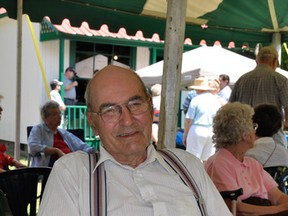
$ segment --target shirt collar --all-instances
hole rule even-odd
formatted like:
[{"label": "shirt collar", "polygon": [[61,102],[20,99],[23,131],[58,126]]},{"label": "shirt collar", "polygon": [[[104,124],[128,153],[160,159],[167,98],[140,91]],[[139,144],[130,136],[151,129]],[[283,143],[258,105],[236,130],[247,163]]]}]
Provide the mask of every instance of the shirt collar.
[{"label": "shirt collar", "polygon": [[243,162],[241,162],[237,159],[235,157],[231,152],[224,148],[219,149],[219,152],[222,152],[222,155],[226,156],[224,157],[226,158],[232,163],[233,163],[240,165],[248,167],[246,166],[248,166],[247,162],[247,158],[248,157],[244,156]]},{"label": "shirt collar", "polygon": [[[169,173],[173,173],[173,171],[170,166],[166,163],[162,157],[157,151],[151,143],[147,148],[147,158],[143,163],[139,165],[136,169],[139,168],[146,166],[148,164],[158,161],[161,166],[166,169]],[[116,161],[112,155],[101,145],[99,150],[100,152],[100,157],[94,169],[93,168],[93,172],[95,172],[96,168],[101,164],[109,160],[116,164],[121,165],[119,166],[125,167],[125,166]]]}]

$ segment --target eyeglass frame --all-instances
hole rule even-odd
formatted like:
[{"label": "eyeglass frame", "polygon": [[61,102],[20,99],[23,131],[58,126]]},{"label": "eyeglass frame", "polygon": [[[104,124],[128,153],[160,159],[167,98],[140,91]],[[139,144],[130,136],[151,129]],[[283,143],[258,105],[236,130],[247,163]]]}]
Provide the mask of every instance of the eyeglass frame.
[{"label": "eyeglass frame", "polygon": [[259,125],[257,123],[253,123],[252,126],[255,131],[258,129]]},{"label": "eyeglass frame", "polygon": [[[113,103],[102,104],[99,109],[101,110],[98,112],[90,111],[92,110],[87,111],[87,112],[100,116],[102,121],[106,123],[114,123],[119,121],[121,116],[123,112],[123,105],[125,105],[125,106],[130,113],[130,114],[135,115],[140,115],[148,111],[149,109],[149,104],[151,108],[151,112],[153,110],[153,106],[151,102],[151,97],[147,96],[147,98],[144,98],[140,96],[135,96],[131,98],[127,101],[127,102],[119,104],[111,104]],[[143,104],[146,104],[147,106],[145,110],[145,111],[136,114],[130,111],[129,104],[130,102],[134,102],[137,100],[142,100]],[[103,108],[104,110],[107,106],[107,110],[111,107],[116,107],[117,113],[117,115],[115,115],[115,120],[109,121],[103,119]]]}]

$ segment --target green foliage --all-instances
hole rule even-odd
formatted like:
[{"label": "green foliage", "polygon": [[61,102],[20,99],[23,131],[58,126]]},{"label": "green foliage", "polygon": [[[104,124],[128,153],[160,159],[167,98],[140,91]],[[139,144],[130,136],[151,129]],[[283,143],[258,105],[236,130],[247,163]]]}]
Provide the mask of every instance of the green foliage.
[{"label": "green foliage", "polygon": [[288,71],[288,50],[286,42],[284,43],[283,43],[281,51],[281,63],[280,68],[284,70]]}]

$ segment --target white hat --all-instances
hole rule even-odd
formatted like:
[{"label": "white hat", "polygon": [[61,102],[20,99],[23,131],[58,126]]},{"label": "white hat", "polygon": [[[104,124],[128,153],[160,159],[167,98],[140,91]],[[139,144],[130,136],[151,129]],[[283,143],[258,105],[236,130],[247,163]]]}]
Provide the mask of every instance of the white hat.
[{"label": "white hat", "polygon": [[214,89],[210,87],[209,84],[208,79],[204,78],[200,77],[202,78],[196,78],[194,81],[194,85],[188,87],[189,89],[202,90],[210,90]]},{"label": "white hat", "polygon": [[63,82],[61,82],[57,79],[53,79],[50,83],[50,85],[54,85],[52,84],[57,85],[63,85]]}]

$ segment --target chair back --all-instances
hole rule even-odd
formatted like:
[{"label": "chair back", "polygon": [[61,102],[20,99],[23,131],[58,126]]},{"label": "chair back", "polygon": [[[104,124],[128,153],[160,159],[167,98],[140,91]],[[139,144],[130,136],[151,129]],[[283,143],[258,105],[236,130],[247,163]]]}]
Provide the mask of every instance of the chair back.
[{"label": "chair back", "polygon": [[68,131],[79,138],[80,139],[84,142],[85,142],[84,129],[67,129],[67,131]]},{"label": "chair back", "polygon": [[14,216],[36,216],[37,212],[47,180],[52,169],[48,167],[29,167],[27,168],[22,168],[0,173],[0,189],[6,194],[8,201],[9,205]]},{"label": "chair back", "polygon": [[274,167],[266,167],[264,168],[266,172],[268,172],[274,179],[278,184],[278,188],[283,192],[286,194],[288,194],[288,167],[282,166],[276,166]]},{"label": "chair back", "polygon": [[[28,143],[28,153],[27,163],[30,168],[31,164],[31,158],[32,158],[34,157],[30,154],[29,145]],[[28,141],[28,139],[30,134],[33,127],[34,126],[28,126],[26,127],[27,137],[27,143]]]},{"label": "chair back", "polygon": [[27,135],[27,139],[28,139],[31,131],[33,127],[34,126],[28,126],[26,127]]}]

